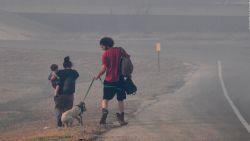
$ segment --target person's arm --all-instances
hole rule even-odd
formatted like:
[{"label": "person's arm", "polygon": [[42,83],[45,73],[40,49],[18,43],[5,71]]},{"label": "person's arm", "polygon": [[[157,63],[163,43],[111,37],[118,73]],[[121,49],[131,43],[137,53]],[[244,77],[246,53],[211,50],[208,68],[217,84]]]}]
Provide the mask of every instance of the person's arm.
[{"label": "person's arm", "polygon": [[57,96],[59,91],[59,85],[57,85],[54,91],[54,96]]},{"label": "person's arm", "polygon": [[102,56],[102,65],[100,70],[98,74],[94,77],[96,81],[97,80],[100,79],[101,76],[106,72],[109,61],[106,55],[106,54],[105,52]]},{"label": "person's arm", "polygon": [[48,77],[48,80],[51,80],[52,74],[51,72]]},{"label": "person's arm", "polygon": [[58,73],[53,72],[53,75],[57,78],[55,79],[60,79],[60,77],[56,74]]},{"label": "person's arm", "polygon": [[60,77],[54,72],[52,72],[49,77],[49,80],[53,80],[60,79]]},{"label": "person's arm", "polygon": [[105,73],[107,68],[105,68],[107,67],[103,64],[100,71],[99,72],[95,78],[95,80],[101,79],[99,78]]},{"label": "person's arm", "polygon": [[75,76],[74,76],[76,80],[79,76],[79,74],[75,69]]},{"label": "person's arm", "polygon": [[60,93],[59,92],[60,87],[61,79],[56,79],[58,80],[54,80],[56,85],[55,89],[54,90],[54,96],[56,96]]}]

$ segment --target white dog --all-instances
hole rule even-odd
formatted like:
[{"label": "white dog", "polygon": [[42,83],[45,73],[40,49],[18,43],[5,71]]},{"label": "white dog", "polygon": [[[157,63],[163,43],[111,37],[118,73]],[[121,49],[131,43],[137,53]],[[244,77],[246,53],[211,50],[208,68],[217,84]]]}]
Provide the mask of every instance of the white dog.
[{"label": "white dog", "polygon": [[80,102],[79,104],[75,106],[71,109],[67,111],[62,114],[61,120],[65,128],[66,127],[72,127],[73,121],[74,119],[78,119],[76,120],[82,125],[83,125],[82,116],[83,112],[86,111],[85,104],[84,102]]}]

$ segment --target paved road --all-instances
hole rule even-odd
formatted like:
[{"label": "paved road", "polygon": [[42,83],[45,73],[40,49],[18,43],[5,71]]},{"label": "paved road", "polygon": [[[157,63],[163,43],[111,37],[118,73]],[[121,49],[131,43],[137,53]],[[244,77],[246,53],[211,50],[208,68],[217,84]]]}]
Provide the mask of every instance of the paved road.
[{"label": "paved road", "polygon": [[[199,65],[199,68],[188,81],[184,87],[172,94],[163,95],[156,97],[155,101],[152,105],[138,113],[134,119],[130,119],[130,124],[126,127],[113,130],[105,135],[104,139],[110,139],[126,141],[140,140],[147,141],[155,140],[186,141],[250,141],[250,135],[245,127],[250,123],[250,114],[249,109],[250,93],[250,77],[249,73],[250,67],[250,49],[249,45],[250,41],[244,40],[226,40],[222,41],[210,40],[204,40],[194,41],[188,40],[176,41],[172,40],[170,41],[162,41],[162,48],[161,57],[175,58]],[[154,41],[150,40],[146,41],[133,41],[118,41],[118,44],[125,47],[134,55],[151,55],[153,50]],[[2,42],[2,46],[9,47],[9,46],[18,47],[35,46],[38,48],[44,48],[44,46],[68,49],[68,46],[72,43],[57,43],[51,42],[40,44],[36,42]],[[94,48],[96,41],[85,41],[78,43],[74,42],[75,49],[84,50],[89,49],[89,51],[99,51],[98,47]],[[232,101],[234,106],[230,105],[225,95],[219,75],[218,64],[218,60],[221,60],[222,77],[228,96]],[[239,113],[247,122],[243,124],[239,119]],[[236,114],[232,107],[238,108],[238,117]],[[138,49],[143,49],[143,52],[139,52]]]},{"label": "paved road", "polygon": [[[108,133],[103,137],[107,140],[138,140],[149,141],[153,140],[188,141],[237,141],[246,141],[250,140],[250,134],[248,130],[250,121],[249,103],[250,99],[250,86],[250,77],[249,73],[250,69],[250,52],[249,41],[233,41],[230,40],[226,41],[174,41],[162,42],[163,46],[162,53],[162,57],[170,56],[199,64],[199,68],[188,81],[186,85],[172,95],[162,95],[157,97],[156,102],[136,115],[136,117],[130,121],[130,126],[114,130]],[[153,42],[149,42],[144,44],[150,44]]]}]

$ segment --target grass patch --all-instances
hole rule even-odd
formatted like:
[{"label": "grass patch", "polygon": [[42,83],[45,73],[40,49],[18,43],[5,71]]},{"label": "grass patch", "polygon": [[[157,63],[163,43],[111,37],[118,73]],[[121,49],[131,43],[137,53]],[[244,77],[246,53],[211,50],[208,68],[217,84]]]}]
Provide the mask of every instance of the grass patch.
[{"label": "grass patch", "polygon": [[26,140],[28,141],[67,141],[71,139],[72,139],[73,136],[70,136],[67,135],[63,136],[50,136],[36,137]]},{"label": "grass patch", "polygon": [[96,139],[101,133],[97,128],[92,126],[88,126],[82,127],[78,126],[78,127],[69,128],[55,129],[48,129],[40,132],[29,137],[23,138],[23,140],[21,141],[92,141]]}]

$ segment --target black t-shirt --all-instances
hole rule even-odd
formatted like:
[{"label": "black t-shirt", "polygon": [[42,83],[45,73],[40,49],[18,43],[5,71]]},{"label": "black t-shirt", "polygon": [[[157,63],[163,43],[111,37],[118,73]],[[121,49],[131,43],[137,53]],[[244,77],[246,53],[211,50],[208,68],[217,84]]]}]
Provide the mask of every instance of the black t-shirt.
[{"label": "black t-shirt", "polygon": [[76,70],[70,69],[66,69],[62,70],[59,70],[57,74],[60,78],[59,89],[59,95],[70,95],[75,93],[75,82],[76,80],[79,76],[78,72]]}]

